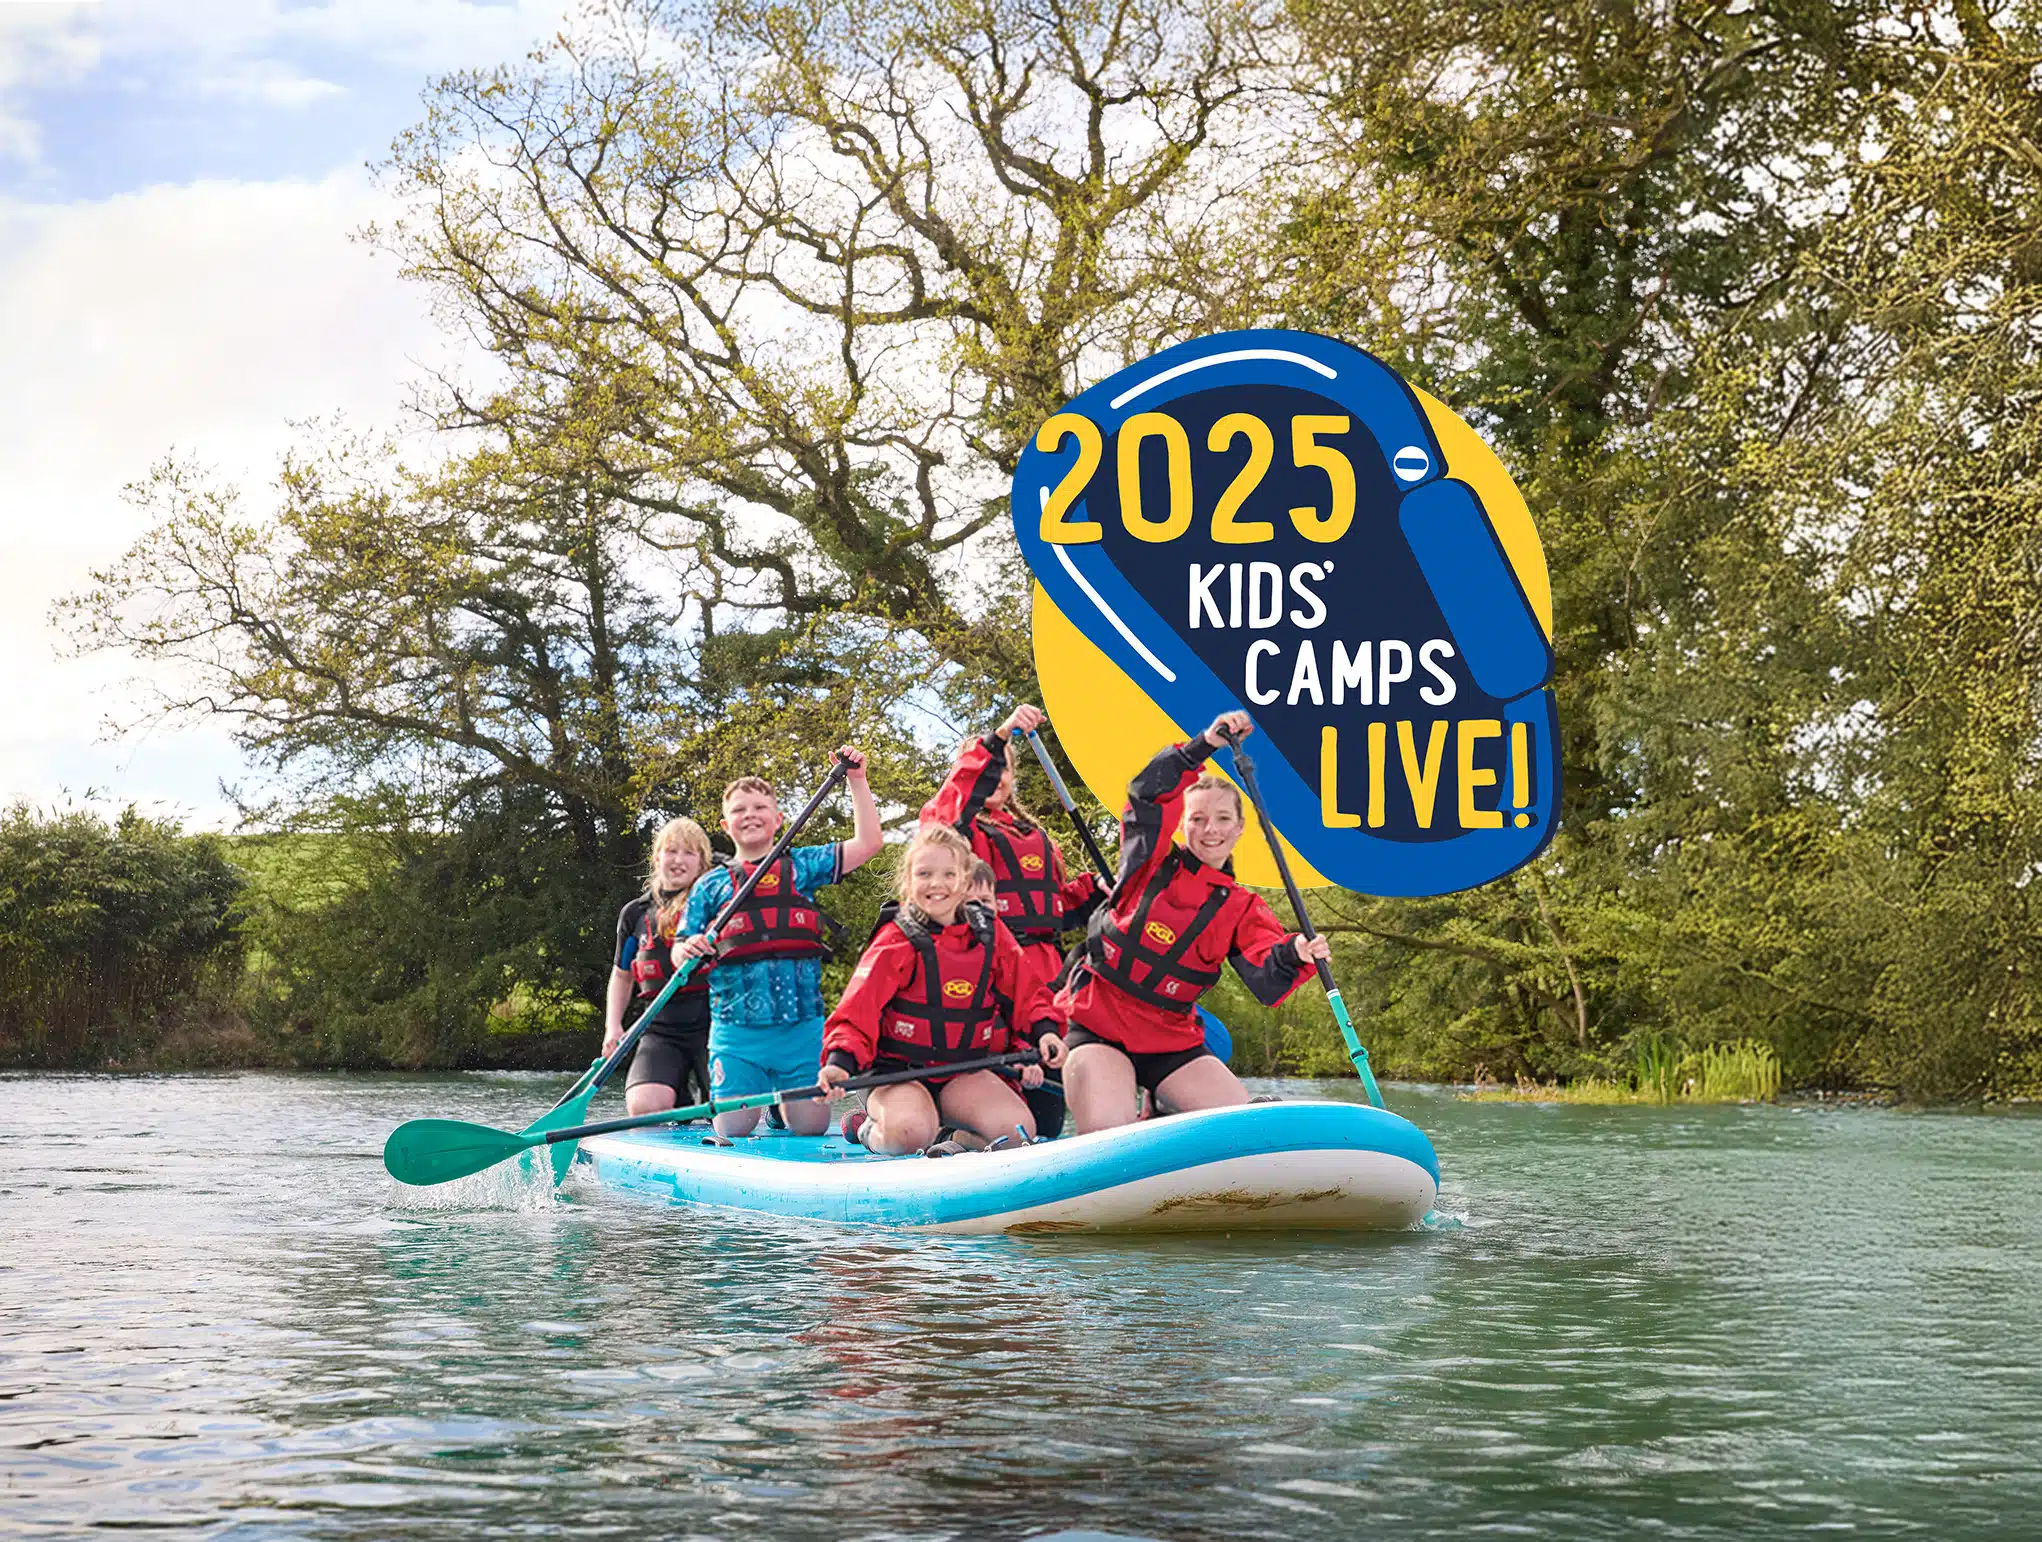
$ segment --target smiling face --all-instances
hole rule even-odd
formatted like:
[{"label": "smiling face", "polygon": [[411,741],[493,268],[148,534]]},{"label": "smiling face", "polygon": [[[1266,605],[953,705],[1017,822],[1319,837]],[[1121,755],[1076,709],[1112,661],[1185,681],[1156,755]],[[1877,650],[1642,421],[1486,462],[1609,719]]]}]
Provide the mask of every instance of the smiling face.
[{"label": "smiling face", "polygon": [[1223,866],[1231,855],[1245,829],[1238,792],[1224,783],[1215,785],[1197,784],[1187,795],[1183,829],[1184,843],[1193,856],[1212,866]]},{"label": "smiling face", "polygon": [[919,845],[909,853],[902,892],[908,903],[939,924],[948,925],[954,922],[958,906],[967,895],[967,871],[957,852],[947,845],[932,843]]},{"label": "smiling face", "polygon": [[662,846],[657,854],[657,877],[660,888],[667,891],[676,891],[687,888],[700,876],[706,865],[701,855],[694,849],[678,841],[672,841]]},{"label": "smiling face", "polygon": [[782,822],[777,800],[772,793],[739,787],[724,798],[722,827],[732,838],[741,856],[750,861],[770,850]]}]

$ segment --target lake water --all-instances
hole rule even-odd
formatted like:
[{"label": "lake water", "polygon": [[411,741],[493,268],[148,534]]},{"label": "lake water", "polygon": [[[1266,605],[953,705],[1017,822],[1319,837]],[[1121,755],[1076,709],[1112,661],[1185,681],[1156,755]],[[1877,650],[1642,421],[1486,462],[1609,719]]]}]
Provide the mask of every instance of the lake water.
[{"label": "lake water", "polygon": [[1432,1132],[1445,1172],[1438,1227],[1391,1237],[913,1239],[654,1207],[570,1185],[561,1195],[476,1179],[450,1193],[402,1191],[380,1169],[381,1139],[401,1119],[432,1114],[518,1127],[550,1103],[566,1077],[247,1076],[156,1078],[0,1077],[0,1534],[43,1538],[125,1527],[221,1538],[623,1537],[964,1540],[1075,1532],[1158,1538],[1468,1537],[2042,1536],[2042,1118],[1809,1107],[1667,1110],[1471,1105],[1423,1090],[1391,1089],[1391,1103]]}]

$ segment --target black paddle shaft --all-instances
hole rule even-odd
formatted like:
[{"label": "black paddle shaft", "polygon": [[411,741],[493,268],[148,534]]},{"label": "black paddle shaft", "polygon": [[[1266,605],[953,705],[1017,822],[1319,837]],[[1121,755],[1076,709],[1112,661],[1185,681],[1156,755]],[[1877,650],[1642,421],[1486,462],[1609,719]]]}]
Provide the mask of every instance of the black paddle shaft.
[{"label": "black paddle shaft", "polygon": [[[1243,749],[1239,739],[1222,731],[1222,735],[1232,752],[1236,770],[1259,819],[1303,936],[1309,941],[1317,935],[1285,855],[1281,840],[1268,813],[1255,777],[1253,762]],[[1323,985],[1330,991],[1337,990],[1329,961],[1317,959],[1316,970]]]},{"label": "black paddle shaft", "polygon": [[[705,934],[713,938],[753,890],[759,881],[784,855],[800,832],[849,773],[852,763],[837,755],[823,782],[802,810],[788,823],[770,850],[736,889],[731,898],[708,925]],[[596,1072],[585,1090],[593,1096],[629,1055],[679,981],[675,981],[646,1010]],[[562,1101],[562,1105],[582,1090],[578,1083]]]},{"label": "black paddle shaft", "polygon": [[[1016,1051],[964,1062],[942,1063],[850,1078],[840,1085],[835,1091],[856,1091],[941,1076],[948,1076],[1033,1064],[1040,1058],[1037,1050]],[[663,1122],[683,1122],[669,1110],[544,1132],[548,1145]],[[784,1102],[832,1096],[832,1090],[819,1084],[782,1090],[773,1095]],[[713,1098],[708,1103],[694,1106],[709,1110],[709,1116],[738,1107],[757,1106],[751,1099],[735,1099],[720,1109]]]},{"label": "black paddle shaft", "polygon": [[1088,825],[1080,813],[1074,799],[1049,753],[1035,730],[1027,730],[1025,735],[1052,786],[1054,793],[1070,819],[1092,859],[1099,878],[1110,887],[1114,881],[1114,872]]}]

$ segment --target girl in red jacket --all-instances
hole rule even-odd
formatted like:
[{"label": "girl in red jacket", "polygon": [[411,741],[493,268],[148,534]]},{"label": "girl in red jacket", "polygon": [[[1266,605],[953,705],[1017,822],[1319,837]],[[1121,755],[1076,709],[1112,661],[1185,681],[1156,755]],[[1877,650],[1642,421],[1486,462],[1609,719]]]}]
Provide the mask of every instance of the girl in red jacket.
[{"label": "girl in red jacket", "polygon": [[1064,1081],[1071,1117],[1079,1134],[1134,1121],[1140,1090],[1147,1089],[1166,1110],[1183,1111],[1247,1103],[1248,1093],[1226,1065],[1207,1051],[1194,1004],[1229,961],[1257,999],[1272,1007],[1285,999],[1328,952],[1327,940],[1288,933],[1260,896],[1235,884],[1229,859],[1245,828],[1242,798],[1234,785],[1200,770],[1226,731],[1240,738],[1253,730],[1246,712],[1225,713],[1189,743],[1164,749],[1132,780],[1122,828],[1121,871],[1057,1002],[1069,1020]]},{"label": "girl in red jacket", "polygon": [[[969,1060],[1033,1046],[1051,1066],[1061,1062],[1062,1044],[1054,1001],[1012,937],[981,909],[965,910],[973,853],[962,837],[947,825],[924,825],[906,845],[901,870],[899,911],[876,930],[825,1029],[821,1085],[833,1089],[856,1073]],[[927,1148],[945,1123],[993,1139],[1020,1129],[1033,1138],[1035,1121],[1007,1078],[983,1070],[872,1089],[863,1118],[848,1116],[846,1134],[876,1152],[899,1154]],[[1021,1072],[1024,1086],[1040,1086],[1042,1069],[1032,1064]]]},{"label": "girl in red jacket", "polygon": [[1102,897],[1103,886],[1090,871],[1068,877],[1057,841],[1016,801],[1011,737],[1040,728],[1048,719],[1039,707],[1018,705],[994,733],[965,742],[944,785],[921,811],[921,822],[953,826],[969,842],[973,852],[994,868],[997,913],[1048,979],[1056,977],[1063,964],[1061,935],[1080,926]]}]

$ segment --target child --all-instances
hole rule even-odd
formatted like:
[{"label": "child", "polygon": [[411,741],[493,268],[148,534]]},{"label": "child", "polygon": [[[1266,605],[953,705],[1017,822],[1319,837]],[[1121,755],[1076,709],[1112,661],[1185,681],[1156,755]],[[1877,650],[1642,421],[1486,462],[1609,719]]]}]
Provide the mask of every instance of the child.
[{"label": "child", "polygon": [[1023,703],[990,735],[964,743],[949,778],[921,812],[921,821],[954,826],[996,873],[997,912],[1046,978],[1054,978],[1062,966],[1061,934],[1081,926],[1103,896],[1103,886],[1090,871],[1067,878],[1059,845],[1016,800],[1010,750],[1013,733],[1032,731],[1048,720],[1040,708]]},{"label": "child", "polygon": [[[663,825],[655,835],[645,891],[624,906],[618,920],[616,952],[606,1000],[604,1055],[612,1053],[625,1034],[624,1014],[634,995],[646,1003],[658,995],[672,972],[670,953],[691,887],[713,864],[713,852],[705,832],[690,818],[676,818]],[[661,1111],[709,1097],[710,1008],[707,971],[700,967],[666,1002],[635,1047],[625,1087],[626,1111],[632,1115]]]},{"label": "child", "polygon": [[[923,825],[906,845],[899,878],[900,909],[876,930],[826,1028],[821,1083],[834,1089],[855,1073],[970,1060],[1034,1045],[1054,1065],[1063,1052],[1053,1000],[1026,964],[1019,944],[992,917],[965,904],[972,849],[949,825]],[[1027,1105],[1003,1076],[985,1070],[872,1089],[863,1118],[848,1116],[846,1134],[874,1151],[896,1155],[928,1147],[946,1122],[990,1140],[1020,1130],[1033,1138],[1034,1124]],[[1031,1064],[1021,1073],[1024,1086],[1040,1086],[1042,1068]]]},{"label": "child", "polygon": [[[1060,1078],[1043,1076],[1038,1083],[1024,1083],[1022,1095],[1033,1117],[1038,1137],[1045,1140],[1054,1139],[1062,1132],[1066,1110]],[[996,917],[996,877],[990,863],[975,856],[971,864],[967,904],[983,910],[994,925],[1006,928]],[[1040,979],[1040,966],[1036,950],[1023,949],[1024,965]],[[1053,977],[1043,981],[1043,988],[1053,994],[1055,987]]]},{"label": "child", "polygon": [[[1235,885],[1229,859],[1245,828],[1241,794],[1228,782],[1199,770],[1226,730],[1240,738],[1253,730],[1246,712],[1223,713],[1199,738],[1163,750],[1132,780],[1123,820],[1120,875],[1057,1001],[1068,1017],[1066,1090],[1071,1117],[1079,1134],[1134,1121],[1139,1091],[1148,1090],[1165,1109],[1183,1111],[1247,1103],[1249,1095],[1226,1065],[1207,1051],[1194,1004],[1228,961],[1259,1000],[1272,1007],[1289,995],[1328,951],[1327,939],[1289,935],[1259,895]],[[1172,841],[1182,823],[1184,844]]]},{"label": "child", "polygon": [[[824,1016],[820,979],[826,936],[812,893],[857,869],[881,848],[882,830],[861,752],[848,746],[836,752],[852,765],[847,777],[856,816],[853,837],[847,842],[792,847],[762,878],[712,942],[702,933],[773,845],[783,820],[772,786],[755,775],[736,779],[724,790],[722,826],[736,845],[737,862],[698,881],[688,899],[674,958],[717,956],[711,979],[710,1079],[715,1097],[747,1096],[809,1081],[821,1056]],[[828,1126],[829,1106],[825,1100],[806,1099],[777,1105],[788,1128],[795,1134],[820,1135]],[[749,1134],[760,1114],[754,1107],[716,1115],[715,1128],[725,1138]]]}]

